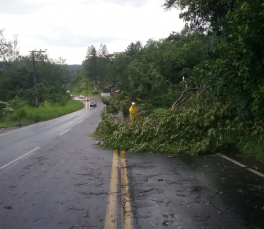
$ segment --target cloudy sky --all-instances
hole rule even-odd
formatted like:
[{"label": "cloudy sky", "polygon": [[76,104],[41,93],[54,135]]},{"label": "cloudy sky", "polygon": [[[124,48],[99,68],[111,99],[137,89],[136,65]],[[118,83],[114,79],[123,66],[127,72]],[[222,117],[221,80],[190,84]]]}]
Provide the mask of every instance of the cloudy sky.
[{"label": "cloudy sky", "polygon": [[184,24],[182,20],[178,18],[178,11],[174,9],[165,12],[162,6],[165,0],[0,0],[0,29],[5,29],[4,35],[6,39],[12,40],[14,35],[18,35],[19,50],[21,55],[27,55],[30,50],[47,49],[50,58],[57,59],[62,56],[65,59],[67,64],[81,64],[85,57],[88,46],[94,45],[98,49],[101,44],[105,44],[110,53],[124,51],[131,42],[141,41],[144,45],[148,39],[158,40],[161,38],[165,38],[173,31],[180,32]]}]

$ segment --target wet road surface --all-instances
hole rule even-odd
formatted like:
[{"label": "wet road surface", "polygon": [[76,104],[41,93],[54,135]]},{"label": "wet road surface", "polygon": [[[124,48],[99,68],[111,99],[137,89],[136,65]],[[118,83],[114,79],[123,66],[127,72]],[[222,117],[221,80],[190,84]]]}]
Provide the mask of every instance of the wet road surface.
[{"label": "wet road surface", "polygon": [[264,179],[216,155],[207,156],[170,158],[164,155],[149,154],[135,155],[132,153],[127,153],[128,166],[130,167],[131,188],[133,203],[133,208],[135,212],[135,222],[138,228],[163,228],[194,229],[198,228],[223,229],[233,228],[240,229],[247,228],[256,229],[260,229],[264,228]]},{"label": "wet road surface", "polygon": [[[92,227],[99,228],[103,225],[105,218],[105,211],[107,202],[113,151],[105,151],[95,148],[95,139],[89,138],[87,134],[93,132],[100,119],[100,111],[103,107],[100,103],[96,109],[78,111],[73,126],[66,122],[64,126],[52,133],[52,126],[43,128],[48,130],[48,132],[42,131],[37,143],[39,145],[30,145],[31,138],[27,139],[28,143],[21,140],[13,142],[9,152],[5,151],[7,146],[6,141],[1,142],[0,148],[1,160],[1,166],[8,162],[6,158],[10,153],[9,160],[14,160],[15,157],[23,155],[26,151],[20,146],[28,144],[28,150],[40,145],[40,148],[27,156],[0,170],[0,229],[43,228],[81,228],[88,225]],[[9,135],[19,134],[12,139],[24,139],[28,132],[33,133],[32,129],[28,128]],[[15,155],[12,155],[12,149],[16,148]],[[70,128],[71,129],[62,135],[59,134]],[[2,136],[6,139],[7,135],[2,132]],[[31,135],[37,137],[37,132]],[[43,135],[49,135],[42,140]],[[83,121],[79,124],[81,116]],[[56,130],[58,125],[54,124]],[[66,117],[62,117],[65,122]],[[56,120],[61,123],[61,119]],[[20,151],[21,155],[17,155]]]},{"label": "wet road surface", "polygon": [[[0,229],[39,229],[110,228],[140,229],[159,228],[194,229],[198,228],[219,229],[264,229],[264,179],[239,166],[216,155],[192,157],[180,156],[173,158],[163,155],[147,153],[139,154],[128,152],[116,152],[100,149],[96,144],[96,140],[89,136],[100,120],[100,111],[104,106],[99,102],[97,108],[89,110],[84,109],[70,115],[59,118],[55,122],[51,121],[22,130],[9,134],[5,131],[0,133],[0,189]],[[15,160],[33,149],[37,150],[15,161]]]}]

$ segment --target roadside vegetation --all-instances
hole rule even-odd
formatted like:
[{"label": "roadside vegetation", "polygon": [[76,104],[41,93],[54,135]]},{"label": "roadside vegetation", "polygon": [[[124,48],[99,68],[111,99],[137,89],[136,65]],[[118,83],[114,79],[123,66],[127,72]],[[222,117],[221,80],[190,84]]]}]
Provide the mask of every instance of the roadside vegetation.
[{"label": "roadside vegetation", "polygon": [[0,127],[6,127],[26,125],[36,122],[47,120],[75,111],[82,108],[83,104],[77,101],[72,101],[70,94],[66,92],[70,89],[69,85],[73,77],[74,73],[68,70],[64,59],[60,58],[57,61],[50,58],[45,54],[35,53],[36,78],[37,82],[38,102],[36,105],[34,85],[34,75],[32,57],[31,55],[25,56],[20,56],[17,47],[17,40],[9,41],[4,37],[4,30],[0,30]]},{"label": "roadside vegetation", "polygon": [[247,121],[241,117],[235,115],[233,105],[229,102],[224,104],[220,101],[209,91],[196,93],[191,96],[187,104],[175,111],[169,108],[165,110],[160,108],[148,110],[151,106],[144,104],[137,105],[137,113],[133,125],[130,125],[129,118],[115,119],[113,113],[109,112],[116,109],[117,103],[108,103],[108,108],[102,112],[102,120],[96,131],[96,138],[103,140],[103,147],[111,149],[119,149],[137,152],[156,152],[174,155],[181,153],[193,155],[218,152],[234,154],[239,153],[259,158],[263,158],[263,138],[264,130],[259,126],[257,122]]},{"label": "roadside vegetation", "polygon": [[[199,0],[183,1],[165,1],[164,8],[169,9],[177,7],[183,11],[179,16],[187,22],[187,26],[179,33],[172,32],[166,39],[157,41],[149,40],[144,47],[138,42],[130,44],[124,52],[117,55],[108,67],[114,85],[123,92],[116,98],[102,99],[107,106],[102,113],[102,120],[96,131],[96,136],[103,141],[103,146],[110,149],[121,149],[139,152],[160,152],[174,155],[181,153],[194,155],[219,152],[249,155],[260,159],[264,159],[264,105],[263,82],[264,68],[264,48],[262,40],[264,39],[264,5],[262,1],[249,1],[245,0],[223,1],[212,4],[207,0]],[[133,126],[129,124],[128,109],[132,101],[136,102],[137,112]],[[124,118],[120,120],[114,117],[119,111],[123,111]]]},{"label": "roadside vegetation", "polygon": [[41,103],[39,107],[31,107],[27,105],[17,97],[10,101],[13,107],[12,109],[8,103],[4,103],[0,101],[0,106],[5,107],[2,110],[0,118],[0,128],[28,125],[37,122],[49,120],[81,109],[85,106],[81,102],[72,100],[67,101],[66,105],[64,106],[57,104],[51,104],[47,102]]}]

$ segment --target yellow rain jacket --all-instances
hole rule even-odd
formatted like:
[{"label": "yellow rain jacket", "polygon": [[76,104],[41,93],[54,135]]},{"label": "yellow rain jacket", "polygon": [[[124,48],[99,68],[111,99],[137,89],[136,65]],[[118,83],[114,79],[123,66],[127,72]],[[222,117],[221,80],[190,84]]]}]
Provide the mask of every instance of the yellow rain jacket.
[{"label": "yellow rain jacket", "polygon": [[130,115],[131,124],[129,125],[133,124],[133,120],[136,112],[136,108],[132,106],[131,106],[129,110],[130,114]]},{"label": "yellow rain jacket", "polygon": [[130,114],[130,117],[133,118],[134,117],[136,112],[136,108],[132,106],[131,106],[129,110]]}]

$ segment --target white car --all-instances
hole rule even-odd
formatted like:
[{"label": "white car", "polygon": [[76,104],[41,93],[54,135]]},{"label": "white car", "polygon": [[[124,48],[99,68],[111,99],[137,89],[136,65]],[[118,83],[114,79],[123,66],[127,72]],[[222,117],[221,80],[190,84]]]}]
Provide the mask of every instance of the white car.
[{"label": "white car", "polygon": [[84,96],[83,95],[79,95],[79,98],[84,99]]}]

